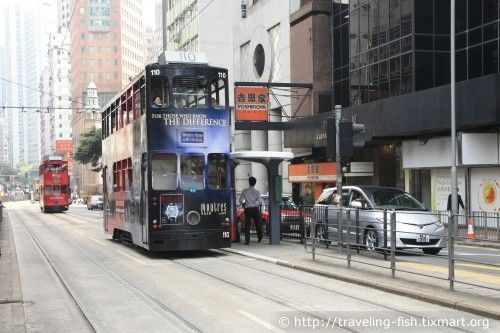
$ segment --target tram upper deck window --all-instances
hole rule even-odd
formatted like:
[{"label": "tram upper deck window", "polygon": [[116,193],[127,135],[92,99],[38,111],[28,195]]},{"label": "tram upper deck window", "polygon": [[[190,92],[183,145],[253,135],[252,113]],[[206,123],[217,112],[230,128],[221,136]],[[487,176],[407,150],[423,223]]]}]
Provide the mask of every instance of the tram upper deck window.
[{"label": "tram upper deck window", "polygon": [[207,96],[208,86],[207,79],[203,76],[178,76],[173,78],[173,92],[174,106],[178,108],[204,108],[208,106]]},{"label": "tram upper deck window", "polygon": [[211,104],[213,108],[225,108],[226,104],[227,85],[225,80],[221,79],[216,79],[211,82],[210,88]]},{"label": "tram upper deck window", "polygon": [[177,188],[177,158],[175,154],[161,154],[153,156],[152,161],[151,167],[152,173],[152,185],[153,189],[158,190],[173,190]]},{"label": "tram upper deck window", "polygon": [[49,165],[51,164],[47,165],[46,170],[46,171],[51,172],[61,172],[62,170],[62,165],[57,165],[59,164],[53,165]]},{"label": "tram upper deck window", "polygon": [[187,154],[185,155],[181,155],[181,188],[185,190],[199,190],[204,188],[204,154]]},{"label": "tram upper deck window", "polygon": [[227,154],[219,154],[213,153],[208,155],[208,185],[209,189],[223,189],[227,188],[227,180],[228,182],[227,172],[228,158]]},{"label": "tram upper deck window", "polygon": [[152,79],[151,86],[150,103],[153,108],[160,108],[169,105],[169,83],[167,77],[153,77]]}]

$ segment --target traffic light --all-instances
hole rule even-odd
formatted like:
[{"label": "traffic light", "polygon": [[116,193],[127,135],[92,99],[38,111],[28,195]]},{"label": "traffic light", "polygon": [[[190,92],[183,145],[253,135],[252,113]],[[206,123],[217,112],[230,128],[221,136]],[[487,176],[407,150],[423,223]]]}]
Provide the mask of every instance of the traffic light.
[{"label": "traffic light", "polygon": [[341,157],[352,157],[354,153],[354,148],[358,149],[364,147],[365,143],[364,140],[359,140],[354,139],[354,136],[365,131],[365,127],[364,124],[360,124],[354,123],[350,121],[341,121],[339,125],[340,139],[340,153]]}]

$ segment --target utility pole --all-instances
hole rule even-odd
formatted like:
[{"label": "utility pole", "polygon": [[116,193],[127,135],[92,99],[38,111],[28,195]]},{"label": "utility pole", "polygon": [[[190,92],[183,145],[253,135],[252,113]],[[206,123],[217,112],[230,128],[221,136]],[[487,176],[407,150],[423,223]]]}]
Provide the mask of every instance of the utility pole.
[{"label": "utility pole", "polygon": [[458,213],[458,199],[457,201],[458,189],[456,157],[456,137],[455,98],[455,16],[455,0],[451,0],[450,9],[450,79],[451,101],[451,185],[451,217],[449,221],[448,230],[449,272],[449,277],[450,289],[454,290],[454,264],[453,260],[454,254],[454,250],[453,237],[456,223],[455,223]]},{"label": "utility pole", "polygon": [[341,113],[342,109],[341,105],[335,105],[335,113],[336,145],[336,182],[337,194],[340,195],[340,203],[341,203],[340,207],[342,210],[342,174],[341,151],[341,135],[340,131]]}]

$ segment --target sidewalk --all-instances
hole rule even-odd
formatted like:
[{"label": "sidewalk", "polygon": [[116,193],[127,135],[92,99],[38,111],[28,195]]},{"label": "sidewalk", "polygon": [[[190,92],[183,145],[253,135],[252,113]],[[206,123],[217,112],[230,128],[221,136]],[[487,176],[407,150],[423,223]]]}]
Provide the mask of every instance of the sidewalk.
[{"label": "sidewalk", "polygon": [[[262,243],[257,243],[254,237],[249,246],[242,243],[233,243],[232,248],[222,249],[225,251],[286,267],[324,276],[339,280],[362,285],[424,301],[500,320],[500,292],[459,283],[455,283],[455,292],[449,290],[449,281],[397,271],[395,279],[391,279],[390,261],[383,261],[383,255],[379,253],[363,255],[357,255],[354,249],[352,259],[366,263],[351,262],[351,269],[347,269],[347,263],[345,259],[346,249],[342,249],[343,253],[337,248],[326,249],[324,245],[319,246],[316,252],[339,258],[332,258],[317,254],[314,262],[310,253],[306,253],[304,245],[294,240],[282,241],[280,245],[270,245],[265,238]],[[397,258],[396,268],[412,272],[412,268],[406,268],[404,264],[414,264],[405,260]],[[435,275],[443,278],[447,275],[442,274],[447,267],[440,271],[441,267],[438,267]],[[418,265],[433,267],[429,265],[416,263],[415,271],[420,272]],[[371,266],[364,263],[378,264],[380,267]],[[469,273],[480,275],[479,273]]]},{"label": "sidewalk", "polygon": [[0,332],[26,332],[24,309],[22,297],[16,251],[10,222],[4,206],[3,211],[3,218],[0,222]]}]

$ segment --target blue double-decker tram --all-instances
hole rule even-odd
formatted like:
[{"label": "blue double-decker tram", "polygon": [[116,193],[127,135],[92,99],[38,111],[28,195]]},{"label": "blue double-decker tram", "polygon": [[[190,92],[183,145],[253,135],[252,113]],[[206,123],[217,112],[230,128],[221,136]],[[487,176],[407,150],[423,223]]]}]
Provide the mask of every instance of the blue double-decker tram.
[{"label": "blue double-decker tram", "polygon": [[230,156],[230,113],[228,95],[227,70],[210,66],[200,59],[198,54],[177,52],[163,57],[163,61],[147,65],[144,71],[107,105],[102,112],[102,145],[104,212],[104,230],[114,238],[131,242],[150,251],[194,250],[230,247],[230,224],[232,200]]}]

